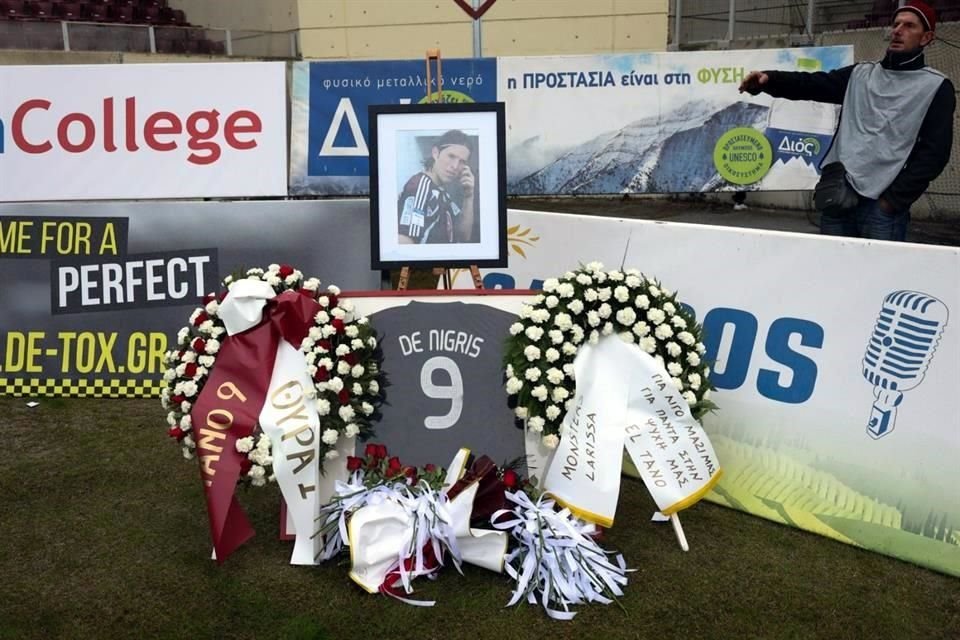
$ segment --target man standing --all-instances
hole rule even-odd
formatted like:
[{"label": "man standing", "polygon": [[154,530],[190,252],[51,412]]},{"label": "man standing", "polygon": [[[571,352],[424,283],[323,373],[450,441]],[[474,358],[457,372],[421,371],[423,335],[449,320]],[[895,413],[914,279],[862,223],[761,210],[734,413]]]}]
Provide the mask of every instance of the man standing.
[{"label": "man standing", "polygon": [[857,64],[829,72],[806,73],[802,72],[754,71],[747,75],[739,89],[754,95],[764,92],[774,97],[843,104],[840,119],[831,147],[821,163],[852,187],[855,204],[852,208],[828,207],[821,214],[821,233],[826,234],[901,241],[905,239],[911,206],[942,171],[949,161],[953,137],[953,116],[956,102],[954,86],[943,74],[925,65],[923,49],[935,39],[936,13],[923,0],[911,0],[894,14],[890,44],[883,61]]},{"label": "man standing", "polygon": [[[471,145],[469,137],[460,130],[450,130],[443,134],[432,146],[431,157],[427,159],[424,170],[408,179],[398,199],[399,244],[429,244],[463,242],[472,242],[474,218],[474,194],[475,180],[469,164]],[[457,187],[463,197],[459,199],[450,193],[451,187]]]}]

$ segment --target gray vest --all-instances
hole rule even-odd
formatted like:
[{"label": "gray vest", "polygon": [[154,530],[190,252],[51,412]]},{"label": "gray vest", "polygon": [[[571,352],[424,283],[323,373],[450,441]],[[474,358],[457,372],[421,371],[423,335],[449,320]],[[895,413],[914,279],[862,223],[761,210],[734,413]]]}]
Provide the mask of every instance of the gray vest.
[{"label": "gray vest", "polygon": [[837,161],[843,162],[851,186],[862,196],[875,199],[881,195],[902,170],[916,141],[924,117],[945,77],[941,73],[928,67],[916,70],[891,70],[883,68],[879,63],[862,63],[854,67],[845,93],[841,118],[832,146],[823,161],[822,166]]}]

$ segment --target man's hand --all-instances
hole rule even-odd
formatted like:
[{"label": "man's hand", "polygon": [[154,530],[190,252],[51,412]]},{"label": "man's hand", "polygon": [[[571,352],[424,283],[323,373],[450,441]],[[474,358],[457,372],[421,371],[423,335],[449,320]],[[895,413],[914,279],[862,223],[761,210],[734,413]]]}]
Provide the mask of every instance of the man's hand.
[{"label": "man's hand", "polygon": [[894,213],[893,206],[885,199],[882,196],[877,202],[879,209],[885,213],[892,215]]},{"label": "man's hand", "polygon": [[464,166],[460,177],[460,181],[465,199],[473,197],[475,185],[475,179],[469,166]]},{"label": "man's hand", "polygon": [[769,79],[768,75],[766,73],[758,71],[752,71],[743,80],[739,87],[739,93],[747,92],[751,95],[756,95],[762,92]]}]

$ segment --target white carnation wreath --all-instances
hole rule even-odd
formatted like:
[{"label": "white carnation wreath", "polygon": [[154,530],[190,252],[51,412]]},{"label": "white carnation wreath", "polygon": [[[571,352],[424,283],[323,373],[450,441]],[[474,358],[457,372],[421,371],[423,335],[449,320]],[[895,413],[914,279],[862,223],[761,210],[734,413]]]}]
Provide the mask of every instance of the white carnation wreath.
[{"label": "white carnation wreath", "polygon": [[[315,383],[308,395],[315,397],[321,430],[320,454],[326,459],[337,458],[337,441],[343,437],[368,438],[372,433],[371,419],[381,401],[379,378],[380,374],[376,335],[366,317],[355,315],[352,301],[339,299],[340,290],[332,285],[322,292],[317,278],[304,279],[301,272],[288,265],[271,264],[267,269],[248,269],[242,277],[268,283],[278,295],[291,289],[314,299],[321,308],[300,348],[304,354],[308,373]],[[237,278],[226,276],[221,294],[208,294],[190,316],[189,324],[178,331],[175,350],[165,353],[165,386],[161,393],[161,403],[167,411],[168,434],[179,442],[185,459],[193,459],[196,449],[190,412],[215,363],[221,342],[226,336],[226,328],[218,314],[219,304],[227,296],[227,287]],[[258,487],[273,481],[271,441],[257,424],[253,436],[237,440],[236,449],[247,457],[242,466],[241,481]]]},{"label": "white carnation wreath", "polygon": [[562,276],[544,281],[543,292],[522,307],[518,320],[511,325],[505,353],[506,390],[515,406],[516,417],[526,420],[527,429],[541,435],[543,444],[550,449],[558,446],[562,421],[575,393],[574,359],[583,344],[596,344],[602,336],[614,334],[652,355],[666,370],[698,420],[716,406],[708,399],[713,388],[709,380],[710,369],[703,357],[706,350],[702,340],[702,330],[692,314],[678,302],[677,295],[635,269],[606,271],[601,263],[594,262]]}]

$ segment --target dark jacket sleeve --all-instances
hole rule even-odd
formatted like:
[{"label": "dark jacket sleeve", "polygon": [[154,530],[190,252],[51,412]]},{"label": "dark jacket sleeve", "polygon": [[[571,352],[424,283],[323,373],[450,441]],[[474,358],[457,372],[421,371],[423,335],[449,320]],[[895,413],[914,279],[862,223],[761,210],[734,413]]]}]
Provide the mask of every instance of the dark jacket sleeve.
[{"label": "dark jacket sleeve", "polygon": [[924,117],[917,140],[904,167],[894,181],[881,196],[885,200],[890,204],[893,211],[904,211],[923,194],[932,180],[939,176],[950,160],[953,138],[953,123],[956,98],[954,85],[946,78],[938,90]]},{"label": "dark jacket sleeve", "polygon": [[853,65],[827,72],[802,72],[764,71],[768,75],[768,80],[762,90],[773,97],[794,100],[807,100],[837,104],[842,104],[848,83],[854,67]]}]

